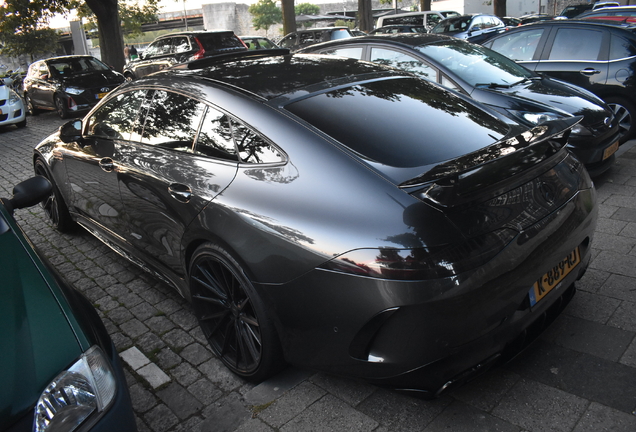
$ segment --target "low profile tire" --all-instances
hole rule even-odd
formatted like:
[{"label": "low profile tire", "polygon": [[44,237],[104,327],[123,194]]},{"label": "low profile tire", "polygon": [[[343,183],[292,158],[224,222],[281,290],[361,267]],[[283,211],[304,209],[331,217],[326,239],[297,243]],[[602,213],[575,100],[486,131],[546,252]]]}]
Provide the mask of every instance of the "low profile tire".
[{"label": "low profile tire", "polygon": [[262,302],[256,293],[252,285],[235,260],[225,250],[206,242],[195,251],[190,266],[189,279],[193,308],[202,330],[213,351],[231,371],[243,378],[252,381],[262,381],[281,370],[284,364],[278,336]]},{"label": "low profile tire", "polygon": [[50,195],[41,204],[52,225],[60,232],[72,232],[76,226],[76,224],[71,217],[68,209],[60,193],[45,164],[41,159],[37,159],[35,163],[35,174],[46,177],[52,184],[52,190]]},{"label": "low profile tire", "polygon": [[57,96],[55,96],[55,100],[54,100],[57,113],[61,119],[65,119],[69,118],[69,114],[68,109],[65,102],[61,97]]},{"label": "low profile tire", "polygon": [[35,106],[34,106],[32,101],[28,95],[25,95],[24,99],[27,113],[30,115],[34,116],[39,114],[39,112]]},{"label": "low profile tire", "polygon": [[606,98],[606,103],[610,106],[618,120],[621,135],[619,141],[621,145],[628,140],[633,138],[635,134],[634,125],[634,120],[636,117],[636,109],[634,103],[631,102],[622,98],[614,97]]}]

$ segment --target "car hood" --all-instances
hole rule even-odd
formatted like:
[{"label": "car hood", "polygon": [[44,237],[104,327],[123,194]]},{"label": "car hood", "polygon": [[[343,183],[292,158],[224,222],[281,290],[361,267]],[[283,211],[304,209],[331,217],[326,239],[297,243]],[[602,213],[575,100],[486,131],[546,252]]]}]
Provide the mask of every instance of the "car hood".
[{"label": "car hood", "polygon": [[122,83],[125,79],[119,74],[112,71],[101,71],[99,72],[92,72],[74,75],[67,78],[62,79],[62,83],[65,85],[83,88],[94,88],[102,86],[109,86]]},{"label": "car hood", "polygon": [[43,273],[43,266],[40,260],[32,251],[16,225],[9,219],[3,206],[0,203],[0,267],[4,271],[3,282],[0,288],[0,345],[2,352],[0,359],[0,430],[4,430],[27,413],[32,410],[43,390],[57,375],[81,355],[79,342],[66,316]]},{"label": "car hood", "polygon": [[581,123],[586,126],[602,124],[611,113],[600,99],[584,90],[571,85],[547,78],[529,80],[521,84],[514,85],[508,88],[476,88],[471,95],[474,99],[491,106],[508,110],[542,112],[556,112],[564,115],[585,116]]}]

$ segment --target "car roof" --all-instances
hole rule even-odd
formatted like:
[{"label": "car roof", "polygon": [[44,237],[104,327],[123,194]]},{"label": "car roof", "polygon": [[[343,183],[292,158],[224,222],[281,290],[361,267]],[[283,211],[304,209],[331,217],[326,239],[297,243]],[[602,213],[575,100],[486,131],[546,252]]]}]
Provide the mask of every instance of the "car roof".
[{"label": "car roof", "polygon": [[53,61],[70,59],[89,58],[95,58],[94,56],[90,55],[68,55],[64,56],[59,56],[38,60],[39,61]]},{"label": "car roof", "polygon": [[[217,57],[185,63],[148,76],[145,80],[166,77],[173,78],[185,77],[213,81],[263,100],[269,100],[282,96],[296,93],[302,89],[305,95],[309,87],[311,92],[368,79],[387,77],[413,76],[407,72],[370,63],[336,56],[319,56],[312,54],[277,54],[288,50],[267,50],[271,53],[259,54],[254,51],[241,52],[232,59],[225,57],[221,60]],[[258,77],[267,77],[266,81]],[[139,80],[134,82],[144,82]]]},{"label": "car roof", "polygon": [[[519,29],[526,29],[531,27],[529,26],[574,26],[578,25],[602,27],[609,28],[613,28],[617,30],[624,30],[632,32],[636,31],[636,24],[629,24],[599,20],[570,19],[568,20],[548,20],[531,23],[518,28],[511,29],[510,31],[519,31]],[[499,35],[495,36],[499,38]]]},{"label": "car roof", "polygon": [[393,34],[372,34],[365,36],[343,39],[315,44],[303,49],[298,52],[310,52],[325,46],[329,46],[342,45],[354,43],[387,42],[395,44],[400,44],[412,47],[435,43],[441,41],[456,41],[460,39],[445,34],[437,33],[397,33]]}]

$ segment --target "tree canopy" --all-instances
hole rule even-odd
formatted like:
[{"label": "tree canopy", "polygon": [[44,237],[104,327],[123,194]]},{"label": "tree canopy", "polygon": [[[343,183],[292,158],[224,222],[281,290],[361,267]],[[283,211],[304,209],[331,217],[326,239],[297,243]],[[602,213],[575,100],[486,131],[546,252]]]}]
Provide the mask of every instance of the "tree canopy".
[{"label": "tree canopy", "polygon": [[0,10],[4,14],[0,18],[0,40],[3,44],[3,51],[11,55],[44,53],[55,50],[47,43],[53,43],[53,34],[48,27],[49,20],[58,13],[67,17],[71,10],[78,9],[78,16],[87,18],[89,22],[97,26],[99,32],[100,48],[102,60],[117,70],[121,70],[125,63],[123,47],[122,19],[129,32],[141,32],[141,23],[151,19],[155,19],[158,0],[78,0],[5,0]]},{"label": "tree canopy", "polygon": [[275,2],[272,0],[259,0],[258,2],[249,6],[248,11],[253,17],[252,23],[256,30],[262,29],[266,31],[274,24],[282,22],[282,12],[280,8],[276,6]]}]

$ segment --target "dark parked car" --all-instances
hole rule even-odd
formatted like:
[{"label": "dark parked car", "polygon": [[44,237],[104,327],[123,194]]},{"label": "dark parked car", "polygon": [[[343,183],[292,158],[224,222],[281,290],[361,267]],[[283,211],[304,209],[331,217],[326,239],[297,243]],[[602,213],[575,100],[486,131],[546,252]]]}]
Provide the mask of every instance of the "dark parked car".
[{"label": "dark parked car", "polygon": [[431,29],[430,33],[439,34],[444,34],[476,43],[480,43],[493,36],[506,30],[506,26],[502,20],[496,16],[487,14],[470,14],[444,19]]},{"label": "dark parked car", "polygon": [[62,119],[87,112],[93,107],[109,92],[125,81],[123,75],[117,72],[93,56],[62,56],[36,61],[30,65],[24,81],[24,96],[29,114],[37,114],[38,110],[55,110]]},{"label": "dark parked car", "polygon": [[7,432],[44,431],[112,431],[131,432],[137,430],[127,385],[118,354],[100,318],[88,300],[64,282],[36,252],[12,216],[14,210],[34,205],[51,195],[51,183],[42,177],[35,177],[15,186],[12,199],[0,199],[0,266],[3,270],[0,307],[0,346],[2,350],[0,359],[0,430]]},{"label": "dark parked car", "polygon": [[129,80],[135,79],[174,65],[215,55],[247,50],[246,45],[231,31],[194,31],[173,33],[156,38],[140,55],[139,59],[128,62],[123,69],[124,76]]},{"label": "dark parked car", "polygon": [[317,28],[305,29],[290,33],[283,38],[278,45],[283,48],[286,48],[294,51],[309,45],[326,41],[354,37],[348,27],[327,27],[325,28]]},{"label": "dark parked car", "polygon": [[610,167],[615,160],[614,153],[618,148],[620,132],[612,111],[602,100],[585,90],[569,84],[538,75],[509,59],[485,47],[448,36],[433,34],[403,34],[370,36],[314,45],[300,51],[327,54],[332,54],[370,61],[410,71],[444,86],[460,92],[501,112],[531,126],[548,120],[571,116],[584,116],[583,120],[572,130],[568,145],[585,165],[593,176],[600,174]]},{"label": "dark parked car", "polygon": [[593,9],[594,5],[593,3],[581,3],[583,4],[571,5],[567,6],[559,13],[558,17],[565,19],[570,19],[575,17],[585,12],[589,11]]},{"label": "dark parked car", "polygon": [[554,20],[531,24],[507,32],[488,41],[484,45],[512,59],[535,72],[569,82],[592,92],[604,100],[614,111],[622,130],[621,143],[635,136],[634,119],[636,115],[636,88],[634,71],[636,70],[636,26],[574,20]]},{"label": "dark parked car", "polygon": [[529,128],[452,91],[399,70],[334,56],[257,54],[253,50],[233,61],[206,58],[123,85],[80,121],[69,122],[35,148],[34,162],[57,186],[53,223],[61,229],[76,221],[117,250],[171,283],[191,303],[208,342],[227,367],[246,379],[260,380],[281,369],[284,361],[431,396],[480,371],[532,338],[574,292],[574,283],[587,268],[596,218],[595,191],[585,167],[565,148],[568,132],[581,118],[565,118]]},{"label": "dark parked car", "polygon": [[576,17],[576,19],[591,20],[600,20],[624,23],[636,23],[636,6],[619,6],[613,7],[603,8],[587,12]]},{"label": "dark parked car", "polygon": [[426,27],[421,25],[389,25],[377,28],[368,33],[371,35],[382,34],[408,33],[427,33],[428,31]]}]

